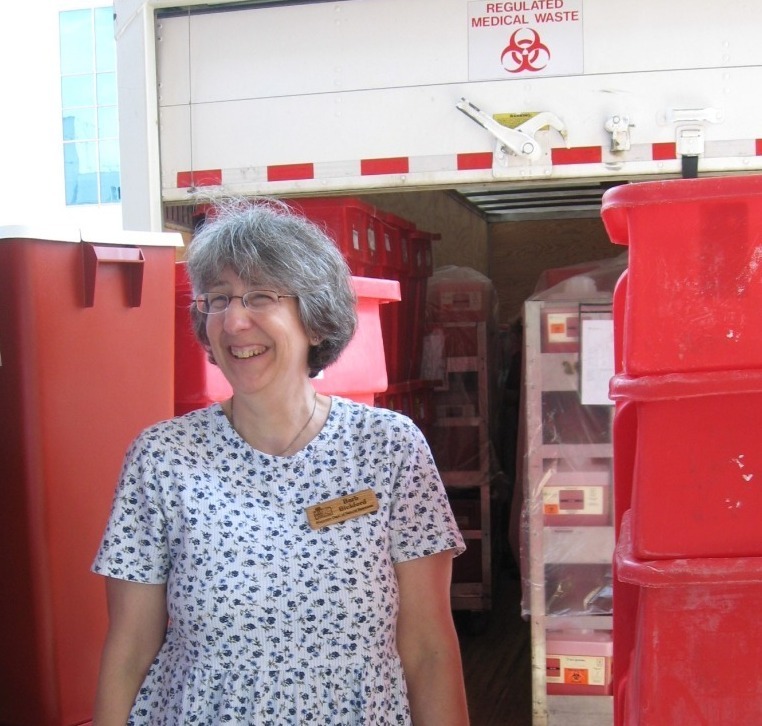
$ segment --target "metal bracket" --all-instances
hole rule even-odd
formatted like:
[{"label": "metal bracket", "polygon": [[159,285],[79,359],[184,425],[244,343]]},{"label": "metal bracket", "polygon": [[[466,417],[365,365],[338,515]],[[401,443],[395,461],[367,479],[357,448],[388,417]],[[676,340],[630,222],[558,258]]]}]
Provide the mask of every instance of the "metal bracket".
[{"label": "metal bracket", "polygon": [[719,123],[723,121],[723,113],[718,109],[709,107],[707,108],[685,109],[668,109],[664,115],[663,119],[666,124],[675,124],[676,144],[676,152],[678,156],[701,156],[704,152],[704,137],[705,123]]},{"label": "metal bracket", "polygon": [[676,152],[678,156],[701,156],[704,152],[704,145],[705,141],[704,134],[704,126],[697,124],[687,124],[676,127]]},{"label": "metal bracket", "polygon": [[613,152],[628,151],[631,147],[630,133],[629,129],[635,125],[629,122],[629,116],[616,114],[609,117],[604,124],[604,129],[611,134],[611,141],[610,150]]},{"label": "metal bracket", "polygon": [[568,147],[567,133],[565,125],[558,116],[549,112],[541,112],[514,128],[503,126],[464,97],[455,105],[458,109],[492,134],[496,140],[495,157],[494,165],[498,165],[508,154],[536,162],[546,151],[535,138],[535,134],[542,128],[550,127],[559,132]]}]

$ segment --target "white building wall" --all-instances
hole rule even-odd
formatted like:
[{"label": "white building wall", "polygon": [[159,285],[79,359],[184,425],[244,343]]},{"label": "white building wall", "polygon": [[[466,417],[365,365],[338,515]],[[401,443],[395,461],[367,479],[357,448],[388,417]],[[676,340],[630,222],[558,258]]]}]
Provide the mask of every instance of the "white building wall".
[{"label": "white building wall", "polygon": [[59,11],[111,6],[110,0],[24,0],[0,4],[0,152],[0,225],[61,225],[105,229],[122,228],[121,204],[65,206],[65,194],[60,91]]}]

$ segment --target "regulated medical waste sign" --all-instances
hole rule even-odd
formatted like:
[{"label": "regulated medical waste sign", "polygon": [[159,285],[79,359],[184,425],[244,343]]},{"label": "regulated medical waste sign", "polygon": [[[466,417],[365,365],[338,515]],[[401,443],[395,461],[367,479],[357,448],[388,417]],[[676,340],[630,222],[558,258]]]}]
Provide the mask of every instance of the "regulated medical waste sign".
[{"label": "regulated medical waste sign", "polygon": [[583,36],[583,0],[517,0],[513,2],[487,2],[480,0],[468,3],[469,80],[488,80],[583,74],[584,69]]}]

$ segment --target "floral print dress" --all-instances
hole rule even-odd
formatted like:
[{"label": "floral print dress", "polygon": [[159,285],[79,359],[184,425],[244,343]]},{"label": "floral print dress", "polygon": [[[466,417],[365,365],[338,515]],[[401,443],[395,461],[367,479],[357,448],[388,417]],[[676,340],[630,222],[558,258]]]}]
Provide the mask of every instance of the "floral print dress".
[{"label": "floral print dress", "polygon": [[[333,397],[330,414],[318,437],[293,457],[262,455],[238,436],[218,404],[153,426],[136,438],[127,454],[110,518],[92,570],[103,575],[145,583],[166,583],[170,622],[166,639],[135,700],[129,723],[135,725],[250,724],[278,726],[311,724],[410,724],[410,716],[403,673],[395,642],[398,592],[393,564],[450,549],[460,553],[465,549],[426,441],[416,426],[405,416]],[[305,508],[371,488],[378,499],[378,511],[316,529],[309,526]]]}]

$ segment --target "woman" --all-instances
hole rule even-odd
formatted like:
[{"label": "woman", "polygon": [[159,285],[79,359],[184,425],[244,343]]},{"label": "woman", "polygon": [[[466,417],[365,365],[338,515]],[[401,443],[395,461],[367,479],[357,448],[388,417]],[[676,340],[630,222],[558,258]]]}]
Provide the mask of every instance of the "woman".
[{"label": "woman", "polygon": [[232,399],[151,427],[138,437],[128,452],[107,529],[92,569],[106,576],[110,625],[103,653],[94,726],[133,724],[372,724],[458,725],[468,724],[458,644],[448,600],[452,557],[464,548],[425,439],[409,419],[391,412],[316,393],[309,379],[337,359],[351,338],[357,321],[349,271],[337,247],[315,226],[278,201],[223,204],[197,234],[189,249],[188,268],[195,296],[192,313],[196,335],[234,389]]}]

